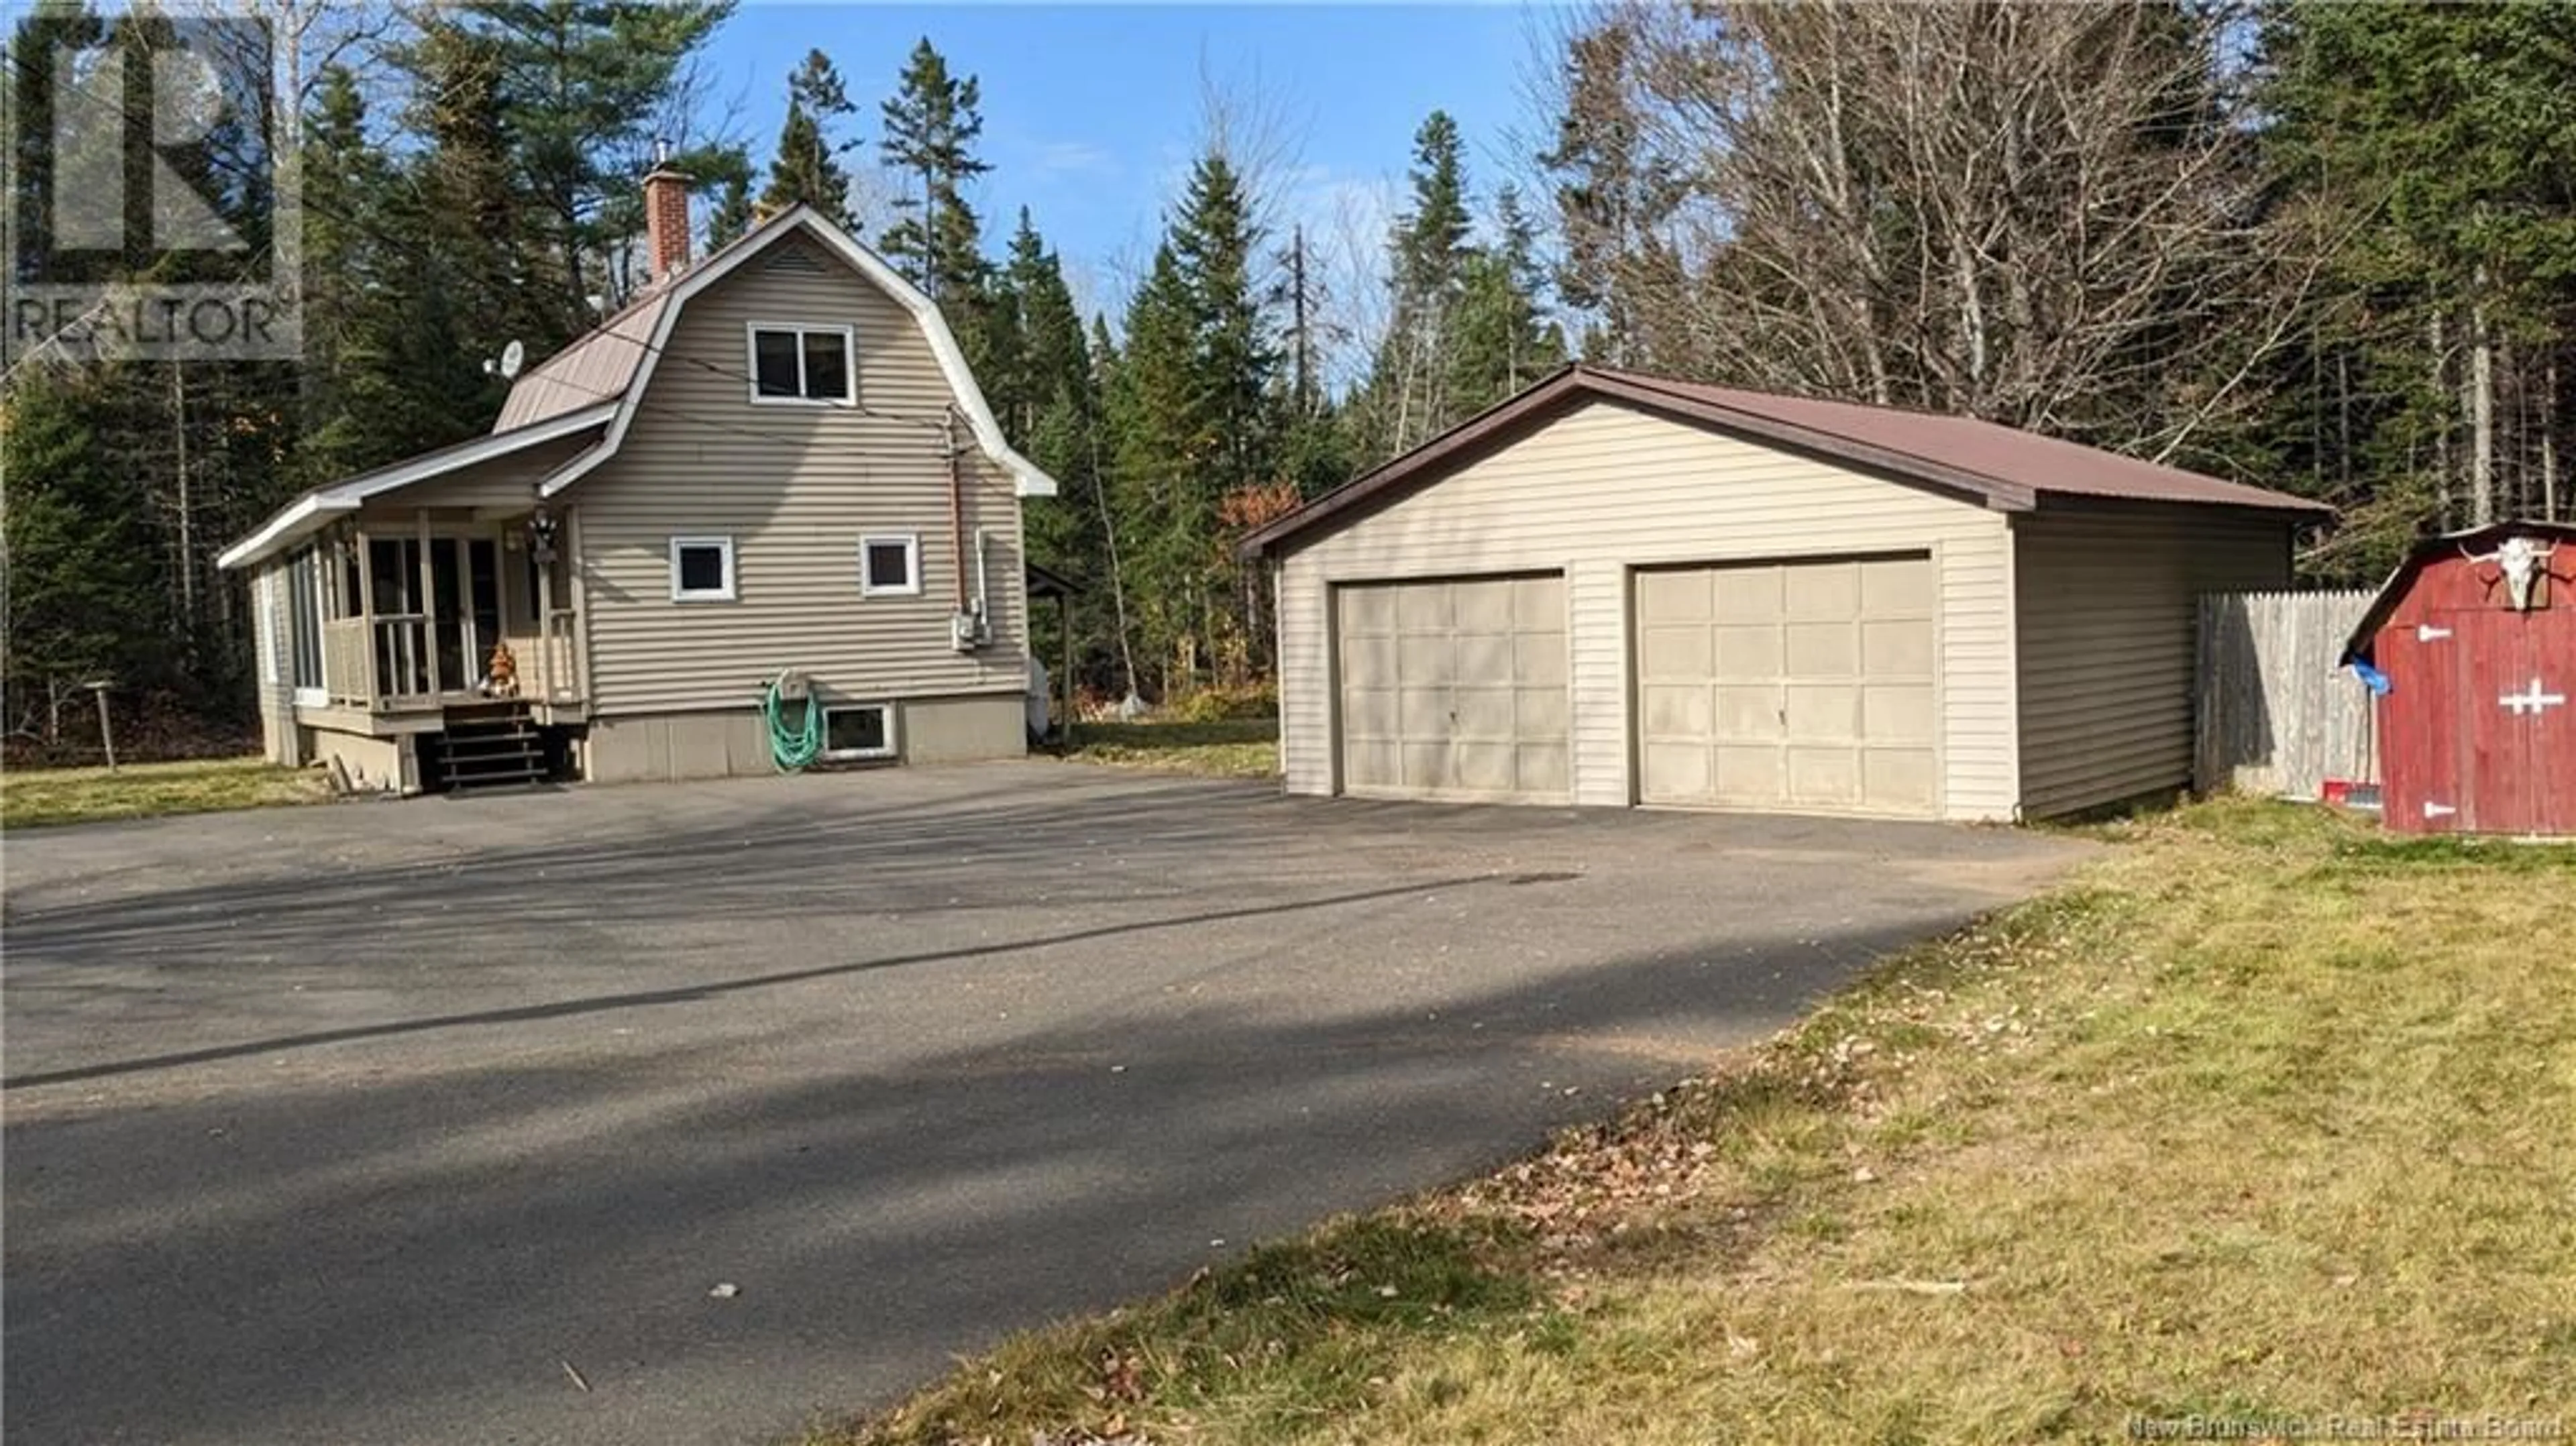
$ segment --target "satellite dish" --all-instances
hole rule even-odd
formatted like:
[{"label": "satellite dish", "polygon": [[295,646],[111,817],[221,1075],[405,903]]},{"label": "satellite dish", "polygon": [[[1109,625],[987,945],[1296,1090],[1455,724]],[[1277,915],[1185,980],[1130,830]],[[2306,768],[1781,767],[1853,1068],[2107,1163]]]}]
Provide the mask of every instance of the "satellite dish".
[{"label": "satellite dish", "polygon": [[499,360],[498,372],[505,379],[515,380],[523,368],[525,359],[525,348],[523,342],[515,339],[507,344]]}]

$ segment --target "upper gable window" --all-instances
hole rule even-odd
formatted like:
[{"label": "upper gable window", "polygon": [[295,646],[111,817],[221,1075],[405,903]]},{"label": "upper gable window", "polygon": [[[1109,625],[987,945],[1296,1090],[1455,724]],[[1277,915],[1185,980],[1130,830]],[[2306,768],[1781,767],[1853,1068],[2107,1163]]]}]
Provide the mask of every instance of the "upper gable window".
[{"label": "upper gable window", "polygon": [[749,330],[753,382],[752,399],[756,402],[808,402],[850,404],[854,402],[854,340],[851,328],[840,326],[801,326],[754,323]]}]

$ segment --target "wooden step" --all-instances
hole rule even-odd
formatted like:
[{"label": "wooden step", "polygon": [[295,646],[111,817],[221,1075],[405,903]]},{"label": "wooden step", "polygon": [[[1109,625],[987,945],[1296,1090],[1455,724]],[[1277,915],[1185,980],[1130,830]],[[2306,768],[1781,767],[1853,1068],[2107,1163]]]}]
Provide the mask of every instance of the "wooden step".
[{"label": "wooden step", "polygon": [[523,733],[461,736],[450,734],[444,745],[449,756],[528,751],[542,751],[542,739],[532,732]]}]

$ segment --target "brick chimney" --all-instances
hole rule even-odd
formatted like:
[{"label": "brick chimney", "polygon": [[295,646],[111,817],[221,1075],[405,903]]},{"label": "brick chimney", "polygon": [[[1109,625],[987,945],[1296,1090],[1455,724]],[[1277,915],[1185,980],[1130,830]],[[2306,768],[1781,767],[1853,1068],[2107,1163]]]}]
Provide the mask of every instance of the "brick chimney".
[{"label": "brick chimney", "polygon": [[647,248],[651,282],[659,286],[687,267],[691,258],[689,178],[672,167],[665,156],[643,180]]}]

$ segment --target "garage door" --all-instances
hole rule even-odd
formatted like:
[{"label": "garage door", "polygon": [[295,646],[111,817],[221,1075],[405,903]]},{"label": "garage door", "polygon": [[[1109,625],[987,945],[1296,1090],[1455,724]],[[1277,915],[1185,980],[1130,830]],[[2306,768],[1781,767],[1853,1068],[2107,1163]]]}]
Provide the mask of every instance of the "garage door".
[{"label": "garage door", "polygon": [[1530,575],[1336,586],[1343,790],[1353,794],[1563,803],[1569,787],[1566,609],[1561,575]]},{"label": "garage door", "polygon": [[1635,577],[1639,797],[1643,802],[1807,811],[1929,816],[1938,808],[1935,748],[1935,571],[1927,555],[1642,570]]}]

